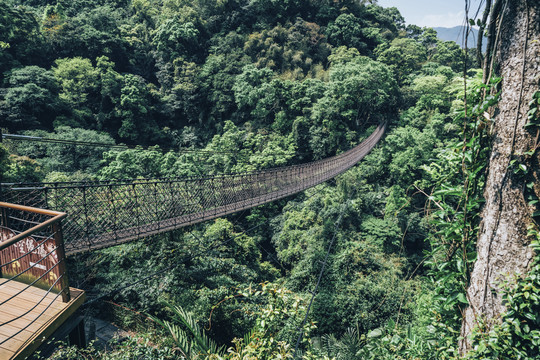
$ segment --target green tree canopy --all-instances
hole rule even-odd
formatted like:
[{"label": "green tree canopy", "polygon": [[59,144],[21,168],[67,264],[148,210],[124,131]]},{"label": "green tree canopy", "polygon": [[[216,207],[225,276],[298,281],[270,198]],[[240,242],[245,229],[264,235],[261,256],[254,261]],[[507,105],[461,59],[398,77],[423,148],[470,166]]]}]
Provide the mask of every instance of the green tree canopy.
[{"label": "green tree canopy", "polygon": [[408,38],[398,38],[393,40],[390,44],[385,44],[378,48],[376,52],[378,60],[390,66],[394,69],[397,78],[400,83],[403,83],[408,76],[420,69],[422,64],[427,60],[427,52],[426,48],[416,41]]},{"label": "green tree canopy", "polygon": [[34,128],[40,128],[51,129],[56,116],[66,111],[64,103],[59,97],[60,88],[56,78],[52,72],[37,66],[28,66],[16,69],[8,73],[7,79],[7,87],[3,89],[4,95],[2,100],[0,100],[0,113],[5,119],[3,126],[7,127],[10,131],[26,130]]}]

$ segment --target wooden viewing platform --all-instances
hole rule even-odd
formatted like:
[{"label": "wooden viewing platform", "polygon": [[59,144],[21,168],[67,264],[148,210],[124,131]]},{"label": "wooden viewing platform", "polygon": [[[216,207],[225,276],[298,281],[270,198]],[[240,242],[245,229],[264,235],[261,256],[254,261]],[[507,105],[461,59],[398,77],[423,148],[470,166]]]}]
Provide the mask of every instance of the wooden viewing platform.
[{"label": "wooden viewing platform", "polygon": [[68,335],[72,343],[84,346],[84,326],[80,317],[74,317],[75,312],[85,301],[85,291],[69,287],[66,269],[61,220],[66,217],[65,213],[0,202],[0,356],[0,360],[27,359],[39,348],[45,352],[52,351],[53,347],[44,344],[50,339],[61,339]]},{"label": "wooden viewing platform", "polygon": [[[0,327],[0,343],[10,336],[16,335],[0,346],[0,360],[24,359],[31,354],[43,343],[83,304],[85,297],[84,291],[70,287],[71,300],[64,304],[61,296],[35,287],[31,287],[24,291],[27,285],[19,282],[0,279],[0,303],[4,302],[17,293],[21,292],[21,294],[4,303],[0,308],[0,323],[4,323],[23,314],[28,313],[18,319]],[[37,304],[42,299],[41,303]]]}]

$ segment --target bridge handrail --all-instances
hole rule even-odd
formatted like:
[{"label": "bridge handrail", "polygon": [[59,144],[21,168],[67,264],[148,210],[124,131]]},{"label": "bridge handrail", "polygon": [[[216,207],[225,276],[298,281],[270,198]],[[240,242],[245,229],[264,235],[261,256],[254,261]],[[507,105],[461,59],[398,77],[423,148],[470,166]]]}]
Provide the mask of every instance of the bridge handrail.
[{"label": "bridge handrail", "polygon": [[[51,314],[56,314],[61,302],[70,303],[71,297],[65,263],[65,255],[61,222],[67,215],[66,213],[4,202],[0,202],[0,307],[2,315],[0,319],[0,346],[4,349],[12,349],[17,359],[26,345],[39,340],[29,340],[26,334],[42,328],[51,318]],[[0,349],[2,359],[6,358],[4,352]]]},{"label": "bridge handrail", "polygon": [[9,197],[8,201],[44,208],[51,208],[67,212],[69,217],[65,224],[66,254],[69,255],[106,247],[176,229],[257,206],[289,196],[326,181],[348,170],[370,152],[385,132],[386,124],[382,122],[371,135],[354,148],[333,157],[322,159],[307,163],[262,170],[248,173],[229,174],[194,178],[171,178],[167,180],[136,180],[130,183],[116,183],[82,184],[78,186],[59,186],[32,188],[15,187],[6,189],[3,193]]}]

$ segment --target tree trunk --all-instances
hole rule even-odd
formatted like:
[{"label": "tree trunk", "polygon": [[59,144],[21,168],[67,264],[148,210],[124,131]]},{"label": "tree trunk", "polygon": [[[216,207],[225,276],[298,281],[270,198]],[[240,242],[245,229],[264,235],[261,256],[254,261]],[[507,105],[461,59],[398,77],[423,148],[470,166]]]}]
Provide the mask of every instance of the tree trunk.
[{"label": "tree trunk", "polygon": [[[485,201],[477,244],[477,259],[473,269],[467,295],[469,306],[464,313],[461,334],[463,338],[459,345],[460,353],[465,354],[471,347],[468,337],[475,326],[482,322],[489,329],[495,323],[500,321],[501,315],[505,310],[502,300],[501,280],[515,274],[522,275],[526,273],[534,255],[528,246],[527,227],[532,222],[531,211],[523,195],[524,181],[514,175],[509,166],[512,156],[526,152],[533,147],[535,136],[523,128],[527,121],[528,104],[534,92],[540,88],[540,0],[510,0],[505,3],[500,14],[500,40],[495,52],[495,65],[503,79],[499,104],[493,119],[493,145],[489,161],[489,171],[484,192]],[[540,170],[535,167],[533,175],[537,180]]]}]

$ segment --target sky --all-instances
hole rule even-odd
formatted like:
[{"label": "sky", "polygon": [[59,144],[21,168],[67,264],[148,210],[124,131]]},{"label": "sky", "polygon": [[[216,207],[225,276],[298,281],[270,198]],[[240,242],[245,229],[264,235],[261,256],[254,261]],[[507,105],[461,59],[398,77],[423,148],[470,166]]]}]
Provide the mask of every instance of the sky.
[{"label": "sky", "polygon": [[[407,24],[414,24],[419,26],[436,27],[451,27],[464,25],[465,13],[465,0],[378,0],[378,4],[384,7],[395,7],[399,9]],[[474,16],[480,4],[486,2],[482,0],[471,0],[469,18]]]}]

